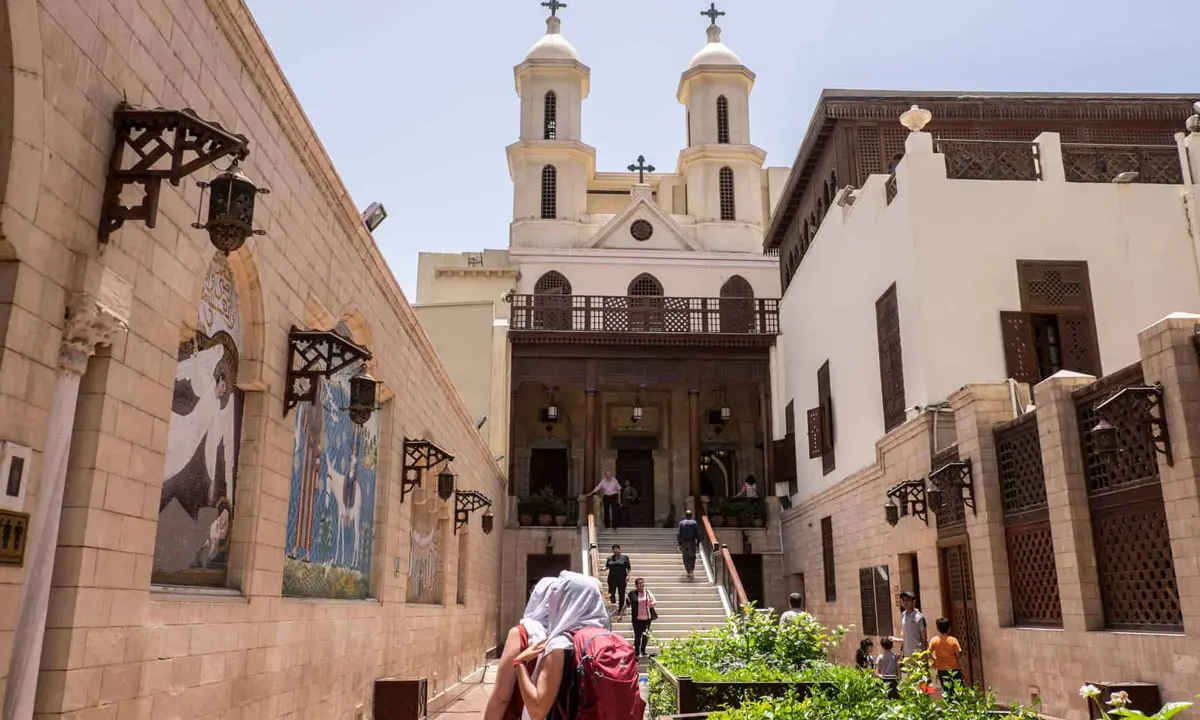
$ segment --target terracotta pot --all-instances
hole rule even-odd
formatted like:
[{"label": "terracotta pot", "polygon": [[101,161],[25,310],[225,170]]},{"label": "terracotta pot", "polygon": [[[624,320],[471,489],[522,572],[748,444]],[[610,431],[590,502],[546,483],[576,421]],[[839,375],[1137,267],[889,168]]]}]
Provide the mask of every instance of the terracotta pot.
[{"label": "terracotta pot", "polygon": [[566,526],[567,522],[567,515],[558,515],[554,517],[555,521],[555,524],[559,526]]},{"label": "terracotta pot", "polygon": [[754,521],[754,526],[760,528],[765,527],[765,520],[762,518],[756,518]]},{"label": "terracotta pot", "polygon": [[523,514],[519,516],[519,524],[522,526],[531,526],[533,523],[533,516],[530,514]]},{"label": "terracotta pot", "polygon": [[553,516],[549,514],[540,514],[537,516],[538,526],[552,526],[553,522]]}]

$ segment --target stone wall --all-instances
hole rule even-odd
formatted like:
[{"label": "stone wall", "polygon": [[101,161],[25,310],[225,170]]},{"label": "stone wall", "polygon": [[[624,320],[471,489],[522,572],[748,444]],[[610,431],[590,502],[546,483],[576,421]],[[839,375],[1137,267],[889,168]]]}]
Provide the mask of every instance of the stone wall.
[{"label": "stone wall", "polygon": [[[951,396],[959,458],[971,460],[976,511],[966,510],[966,532],[972,573],[984,680],[1002,701],[1029,703],[1038,698],[1049,715],[1077,720],[1087,717],[1077,689],[1084,683],[1139,681],[1159,684],[1165,700],[1189,700],[1200,688],[1200,669],[1195,660],[1196,626],[1200,613],[1200,544],[1197,449],[1200,445],[1200,369],[1192,340],[1199,316],[1176,314],[1140,333],[1141,369],[1146,385],[1161,381],[1174,463],[1157,453],[1159,477],[1183,627],[1136,631],[1109,629],[1101,594],[1118,588],[1113,584],[1101,586],[1087,489],[1074,390],[1094,383],[1095,378],[1062,372],[1034,387],[1038,435],[1061,614],[1057,627],[1020,626],[1014,619],[1014,588],[1029,583],[1033,563],[1018,563],[1011,577],[995,437],[996,426],[1012,420],[1012,403],[1007,385],[969,385]],[[887,564],[893,595],[913,584],[908,555],[916,553],[922,610],[930,620],[951,614],[942,597],[936,516],[929,514],[929,525],[910,515],[889,528],[884,511],[887,490],[898,482],[926,478],[930,472],[930,419],[928,413],[904,424],[878,442],[876,463],[784,514],[786,569],[792,579],[803,572],[809,610],[826,624],[863,624],[857,570]],[[832,516],[837,599],[825,601],[820,520]],[[849,661],[861,633],[852,632],[837,658]],[[893,608],[894,634],[899,635],[899,613]]]},{"label": "stone wall", "polygon": [[[380,677],[427,677],[435,694],[480,664],[497,639],[503,510],[497,501],[496,534],[483,535],[477,511],[457,534],[450,509],[429,486],[400,501],[403,438],[428,438],[455,454],[458,487],[503,499],[504,480],[362,221],[242,1],[4,0],[0,14],[0,75],[0,141],[7,184],[1,214],[0,261],[16,263],[16,292],[0,314],[0,438],[33,449],[25,508],[39,524],[40,486],[56,474],[46,458],[47,419],[58,402],[67,297],[102,270],[132,288],[127,330],[96,351],[82,379],[73,429],[36,702],[38,717],[280,717],[345,718],[371,714],[371,682]],[[251,141],[244,172],[273,193],[259,199],[254,223],[266,230],[227,260],[242,318],[236,385],[241,410],[231,532],[222,551],[228,568],[219,587],[202,589],[152,585],[164,477],[170,467],[174,391],[184,358],[211,339],[202,313],[205,279],[216,255],[205,233],[191,228],[201,200],[195,181],[212,179],[215,169],[201,170],[177,187],[164,184],[155,228],[130,220],[101,248],[96,238],[113,134],[111,115],[122,98],[146,108],[190,109]],[[341,330],[374,354],[367,368],[382,384],[375,433],[351,441],[344,497],[326,476],[319,502],[355,510],[352,528],[330,546],[360,572],[355,590],[367,599],[285,597],[285,559],[297,536],[289,530],[301,408],[282,414],[288,330],[293,326]],[[407,603],[413,509],[432,505],[440,540],[433,561],[443,584],[441,604]],[[0,566],[0,679],[7,678],[23,592],[33,570]],[[460,548],[466,550],[466,570],[458,572]]]}]

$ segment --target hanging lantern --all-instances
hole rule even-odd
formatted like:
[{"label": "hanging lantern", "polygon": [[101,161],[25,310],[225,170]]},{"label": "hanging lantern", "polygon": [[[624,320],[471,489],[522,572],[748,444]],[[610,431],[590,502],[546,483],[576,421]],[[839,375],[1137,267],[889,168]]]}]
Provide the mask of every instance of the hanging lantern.
[{"label": "hanging lantern", "polygon": [[372,415],[377,408],[377,398],[378,382],[365,372],[350,379],[350,405],[346,408],[352,422],[360,426],[369,421]]},{"label": "hanging lantern", "polygon": [[720,409],[720,413],[721,421],[727,423],[731,418],[731,408],[727,406],[723,405]]},{"label": "hanging lantern", "polygon": [[494,514],[489,510],[484,512],[481,518],[481,522],[482,530],[485,535],[491,534],[494,527]]},{"label": "hanging lantern", "polygon": [[889,502],[885,505],[886,521],[890,526],[894,527],[898,524],[900,516],[899,513],[899,508],[893,500],[889,499]]},{"label": "hanging lantern", "polygon": [[253,224],[256,195],[269,193],[268,189],[258,187],[241,172],[236,160],[210,183],[198,182],[200,188],[209,192],[208,222],[201,223],[198,215],[194,228],[208,231],[211,243],[226,255],[242,247],[250,235],[265,235],[264,231],[254,229]]},{"label": "hanging lantern", "polygon": [[1106,457],[1120,453],[1118,431],[1116,427],[1104,419],[1100,419],[1089,433],[1092,440],[1093,451],[1098,455]]},{"label": "hanging lantern", "polygon": [[640,404],[637,404],[633,409],[631,419],[635,424],[639,423],[643,419],[644,415],[644,411]]},{"label": "hanging lantern", "polygon": [[940,510],[942,498],[942,491],[940,487],[937,483],[930,481],[926,491],[926,497],[929,508],[936,513]]},{"label": "hanging lantern", "polygon": [[438,495],[443,500],[449,500],[454,494],[456,477],[450,470],[448,466],[438,474]]},{"label": "hanging lantern", "polygon": [[545,408],[545,414],[547,422],[557,422],[559,418],[559,407],[552,403]]}]

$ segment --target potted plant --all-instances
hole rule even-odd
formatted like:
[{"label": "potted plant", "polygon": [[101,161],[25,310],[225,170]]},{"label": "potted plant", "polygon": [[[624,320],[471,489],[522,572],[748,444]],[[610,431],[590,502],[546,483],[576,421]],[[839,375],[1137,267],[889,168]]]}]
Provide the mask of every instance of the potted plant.
[{"label": "potted plant", "polygon": [[766,520],[765,503],[761,501],[753,502],[751,516],[754,527],[765,527]]},{"label": "potted plant", "polygon": [[518,499],[518,518],[520,526],[532,526],[534,516],[537,510],[537,505],[536,498],[532,496],[525,496]]},{"label": "potted plant", "polygon": [[535,494],[537,523],[540,527],[552,526],[555,512],[554,504],[556,499],[552,488],[548,487],[544,487]]},{"label": "potted plant", "polygon": [[552,511],[554,515],[554,519],[555,525],[562,527],[567,525],[567,504],[565,498],[554,496],[552,503]]},{"label": "potted plant", "polygon": [[727,504],[727,499],[720,497],[715,497],[710,500],[708,512],[711,523],[713,527],[724,527],[725,523],[725,515]]}]

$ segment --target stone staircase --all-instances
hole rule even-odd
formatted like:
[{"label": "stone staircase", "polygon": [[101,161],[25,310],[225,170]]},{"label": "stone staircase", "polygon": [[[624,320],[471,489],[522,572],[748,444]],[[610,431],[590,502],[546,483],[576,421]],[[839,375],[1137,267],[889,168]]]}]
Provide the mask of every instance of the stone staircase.
[{"label": "stone staircase", "polygon": [[[653,655],[656,641],[684,637],[694,630],[703,630],[726,622],[726,614],[718,588],[706,576],[702,559],[698,557],[693,580],[688,579],[675,544],[676,531],[672,529],[652,528],[624,528],[616,531],[598,530],[597,543],[600,554],[601,579],[607,592],[607,573],[604,569],[604,561],[610,556],[612,544],[620,544],[623,554],[630,556],[631,568],[627,591],[634,590],[634,578],[645,578],[647,589],[654,594],[659,618],[651,626],[652,639],[647,652]],[[631,615],[628,608],[622,618],[613,620],[613,630],[633,643]]]}]

